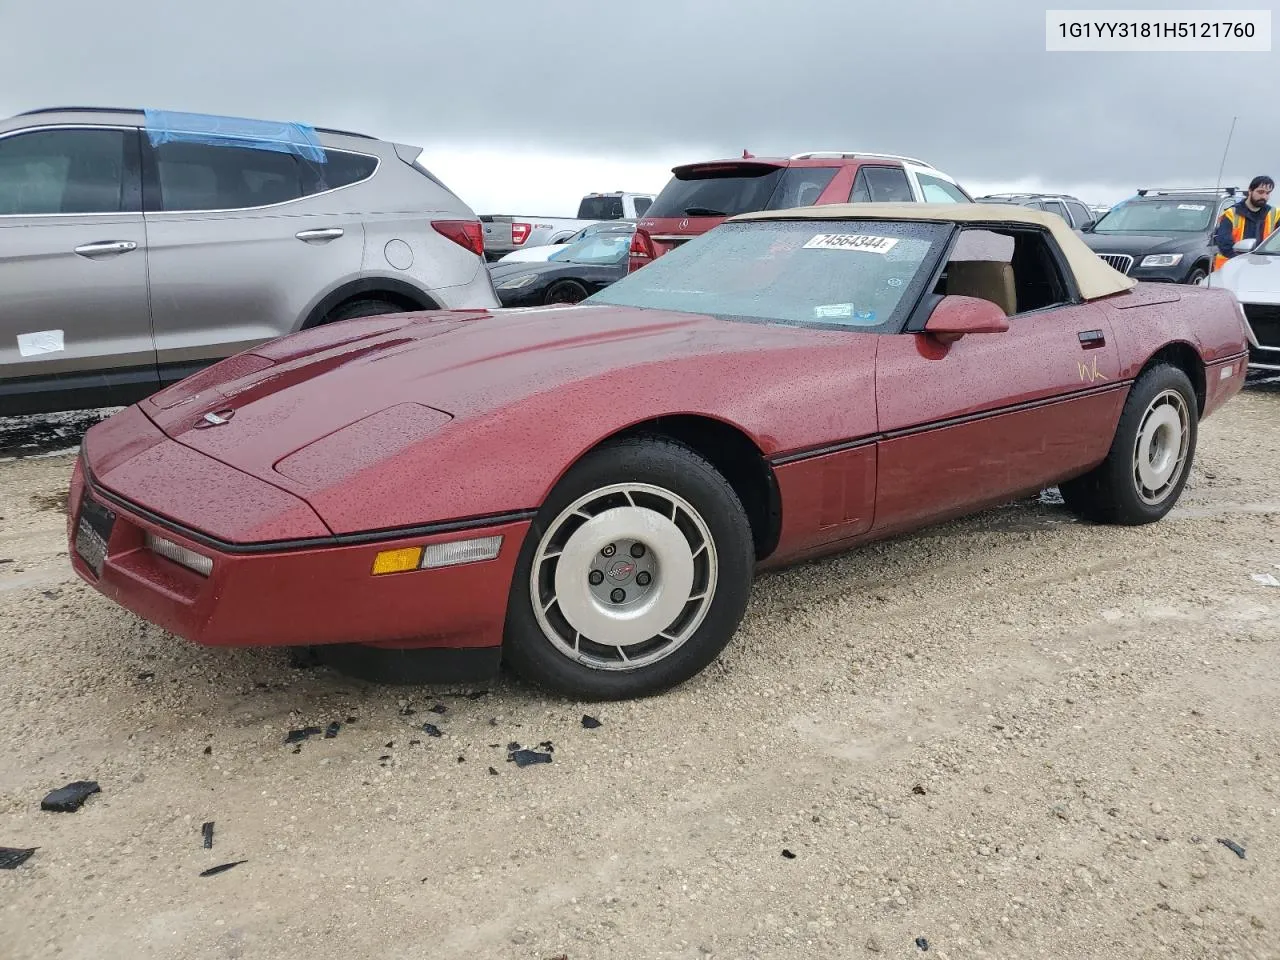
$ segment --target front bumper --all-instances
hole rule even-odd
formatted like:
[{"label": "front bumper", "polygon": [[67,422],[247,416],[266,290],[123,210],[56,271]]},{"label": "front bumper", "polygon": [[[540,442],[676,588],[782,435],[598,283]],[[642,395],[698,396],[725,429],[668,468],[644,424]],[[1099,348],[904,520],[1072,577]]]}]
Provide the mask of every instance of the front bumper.
[{"label": "front bumper", "polygon": [[[188,641],[210,646],[289,646],[357,643],[394,648],[495,648],[501,645],[509,587],[529,521],[525,520],[357,543],[331,538],[281,546],[219,543],[208,536],[169,521],[97,484],[80,458],[73,471],[68,509],[68,550],[74,571],[90,586],[138,616]],[[497,558],[448,567],[372,575],[374,557],[382,550],[499,535],[504,538]],[[100,574],[80,553],[77,534],[84,506],[89,498],[115,515],[106,533]],[[213,561],[207,577],[159,554],[147,545],[149,532]]]}]

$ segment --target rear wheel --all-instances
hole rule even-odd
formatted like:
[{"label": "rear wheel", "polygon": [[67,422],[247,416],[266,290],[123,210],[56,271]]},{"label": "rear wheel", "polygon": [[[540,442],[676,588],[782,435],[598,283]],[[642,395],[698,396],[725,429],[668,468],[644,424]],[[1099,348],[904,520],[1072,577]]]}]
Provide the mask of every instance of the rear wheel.
[{"label": "rear wheel", "polygon": [[1109,454],[1102,464],[1082,477],[1060,484],[1060,491],[1068,508],[1082,517],[1097,522],[1127,525],[1147,524],[1163,518],[1178,501],[1189,475],[1198,437],[1198,403],[1190,380],[1184,371],[1167,363],[1148,368],[1134,383],[1121,415]]},{"label": "rear wheel", "polygon": [[548,291],[544,300],[544,304],[565,303],[572,304],[580,302],[588,296],[588,292],[584,286],[576,281],[567,280],[555,283]]},{"label": "rear wheel", "polygon": [[540,511],[527,536],[511,587],[504,643],[506,660],[522,677],[565,695],[585,699],[620,699],[655,694],[695,676],[719,654],[739,626],[750,593],[755,557],[749,521],[737,496],[723,476],[689,448],[666,439],[648,438],[615,442],[590,453],[565,476]]},{"label": "rear wheel", "polygon": [[400,304],[392,301],[376,298],[354,300],[338,306],[323,318],[319,323],[326,324],[354,318],[406,312],[407,308]]}]

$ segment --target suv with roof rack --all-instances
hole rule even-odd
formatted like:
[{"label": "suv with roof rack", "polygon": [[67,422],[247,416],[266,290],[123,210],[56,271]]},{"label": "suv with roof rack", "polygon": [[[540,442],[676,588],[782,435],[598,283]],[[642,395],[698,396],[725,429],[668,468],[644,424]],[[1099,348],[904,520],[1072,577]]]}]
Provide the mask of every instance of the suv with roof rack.
[{"label": "suv with roof rack", "polygon": [[633,236],[628,272],[634,271],[676,247],[712,229],[731,216],[752,212],[851,202],[974,202],[956,180],[923,160],[899,155],[859,151],[813,151],[782,158],[758,158],[744,150],[742,158],[686,164],[673,168],[673,176],[649,208]]},{"label": "suv with roof rack", "polygon": [[1237,187],[1205,188],[1150,188],[1138,190],[1135,196],[1118,203],[1083,234],[1083,239],[1102,259],[1118,270],[1141,281],[1198,284],[1208,276],[1216,249],[1212,236],[1222,212],[1236,201],[1242,193]]},{"label": "suv with roof rack", "polygon": [[1097,220],[1097,216],[1087,204],[1072,195],[1022,192],[989,194],[975,199],[980,203],[1008,203],[1058,214],[1075,230],[1084,231]]},{"label": "suv with roof rack", "polygon": [[129,404],[222,358],[300,329],[361,316],[437,308],[491,308],[500,305],[484,263],[482,226],[473,211],[419,162],[420,148],[347,132],[288,123],[159,111],[78,107],[32,111],[0,122],[0,369],[0,416]]}]

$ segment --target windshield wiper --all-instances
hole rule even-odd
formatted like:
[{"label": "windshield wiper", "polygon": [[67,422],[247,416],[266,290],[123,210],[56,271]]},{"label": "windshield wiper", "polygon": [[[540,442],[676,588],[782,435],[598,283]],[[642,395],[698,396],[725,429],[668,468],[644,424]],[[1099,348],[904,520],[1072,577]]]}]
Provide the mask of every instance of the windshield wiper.
[{"label": "windshield wiper", "polygon": [[725,212],[704,207],[698,206],[685,207],[683,212],[687,215],[692,216],[728,216]]}]

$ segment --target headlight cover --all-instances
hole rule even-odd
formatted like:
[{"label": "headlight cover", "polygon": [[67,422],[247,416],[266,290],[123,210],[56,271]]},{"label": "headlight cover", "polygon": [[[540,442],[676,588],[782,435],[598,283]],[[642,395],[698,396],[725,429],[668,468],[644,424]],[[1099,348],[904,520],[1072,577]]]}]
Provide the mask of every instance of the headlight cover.
[{"label": "headlight cover", "polygon": [[1140,267],[1169,267],[1176,266],[1183,259],[1183,254],[1158,254],[1145,256],[1140,263]]}]

